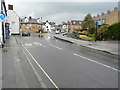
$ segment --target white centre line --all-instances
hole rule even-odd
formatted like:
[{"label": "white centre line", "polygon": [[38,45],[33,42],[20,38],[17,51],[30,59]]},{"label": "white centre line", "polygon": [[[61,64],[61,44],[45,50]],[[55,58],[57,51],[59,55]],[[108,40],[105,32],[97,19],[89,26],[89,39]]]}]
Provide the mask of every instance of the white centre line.
[{"label": "white centre line", "polygon": [[85,57],[77,54],[75,53],[73,53],[73,55],[83,58],[87,60],[98,64],[108,68],[118,72],[120,72],[120,70],[119,70],[115,68],[104,64],[91,59]]},{"label": "white centre line", "polygon": [[54,47],[60,50],[64,50],[63,49],[52,44],[49,44],[49,45]]}]

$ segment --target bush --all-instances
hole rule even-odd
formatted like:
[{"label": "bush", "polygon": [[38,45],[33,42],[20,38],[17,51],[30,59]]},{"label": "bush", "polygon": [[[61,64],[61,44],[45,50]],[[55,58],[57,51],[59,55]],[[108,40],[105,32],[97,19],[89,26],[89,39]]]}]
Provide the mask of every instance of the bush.
[{"label": "bush", "polygon": [[103,25],[105,26],[101,26],[98,30],[97,37],[98,40],[102,40],[104,39],[102,38],[107,39],[108,35],[107,31],[108,29],[108,25]]},{"label": "bush", "polygon": [[43,30],[42,28],[40,29],[39,30],[39,34],[41,32],[42,34]]},{"label": "bush", "polygon": [[109,26],[107,25],[101,26],[98,30],[98,37],[96,37],[100,40],[103,40],[103,38],[106,40],[120,40],[120,23],[115,23]]},{"label": "bush", "polygon": [[108,32],[107,30],[108,36],[108,38],[114,40],[120,40],[120,21],[119,23],[115,23],[108,27]]},{"label": "bush", "polygon": [[75,31],[80,32],[84,31],[83,30],[79,28]]},{"label": "bush", "polygon": [[47,31],[43,31],[40,33],[47,33]]}]

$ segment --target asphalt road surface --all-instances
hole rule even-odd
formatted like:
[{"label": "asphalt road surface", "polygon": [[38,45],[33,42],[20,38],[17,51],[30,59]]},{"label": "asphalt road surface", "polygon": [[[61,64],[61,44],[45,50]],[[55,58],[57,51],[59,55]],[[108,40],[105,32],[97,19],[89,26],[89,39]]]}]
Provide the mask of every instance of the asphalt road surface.
[{"label": "asphalt road surface", "polygon": [[[66,42],[58,40],[51,36],[55,33],[51,32],[53,33],[43,34],[34,34],[34,33],[29,37],[25,37],[17,36],[16,39],[21,48],[24,52],[23,54],[25,54],[27,58],[27,60],[28,58],[32,67],[33,65],[33,69],[36,74],[37,78],[40,82],[40,79],[42,83],[41,83],[43,87],[52,88],[118,88],[118,57],[116,56],[101,52],[90,49]],[[24,64],[22,68],[26,68]],[[33,82],[29,80],[29,84]],[[33,77],[31,76],[31,78],[35,78]],[[37,84],[36,87],[38,86]]]}]

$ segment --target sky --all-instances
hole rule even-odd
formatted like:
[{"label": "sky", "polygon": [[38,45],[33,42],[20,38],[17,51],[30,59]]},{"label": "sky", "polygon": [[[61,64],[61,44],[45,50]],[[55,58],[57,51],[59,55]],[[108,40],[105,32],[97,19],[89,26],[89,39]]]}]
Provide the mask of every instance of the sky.
[{"label": "sky", "polygon": [[48,0],[34,0],[34,3],[33,0],[5,0],[6,4],[7,7],[9,3],[14,5],[14,11],[21,17],[26,17],[24,16],[28,17],[31,16],[37,18],[41,18],[42,16],[42,21],[46,21],[47,20],[53,22],[55,22],[59,24],[63,22],[61,21],[65,21],[66,22],[72,20],[84,20],[85,16],[89,13],[93,16],[99,14],[103,13],[102,12],[106,13],[108,9],[109,10],[114,10],[114,7],[118,7],[118,1],[120,0],[98,0],[100,1],[96,0],[49,0],[49,3]]}]

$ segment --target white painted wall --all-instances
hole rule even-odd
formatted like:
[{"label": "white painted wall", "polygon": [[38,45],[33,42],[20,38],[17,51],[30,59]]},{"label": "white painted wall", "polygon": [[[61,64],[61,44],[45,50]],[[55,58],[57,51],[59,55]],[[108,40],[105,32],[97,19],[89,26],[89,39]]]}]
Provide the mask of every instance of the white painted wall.
[{"label": "white painted wall", "polygon": [[45,25],[46,27],[46,31],[52,32],[51,31],[51,26],[47,21]]},{"label": "white painted wall", "polygon": [[11,34],[20,34],[20,24],[19,17],[15,12],[14,10],[8,10],[7,13],[7,20],[9,24],[10,22]]}]

